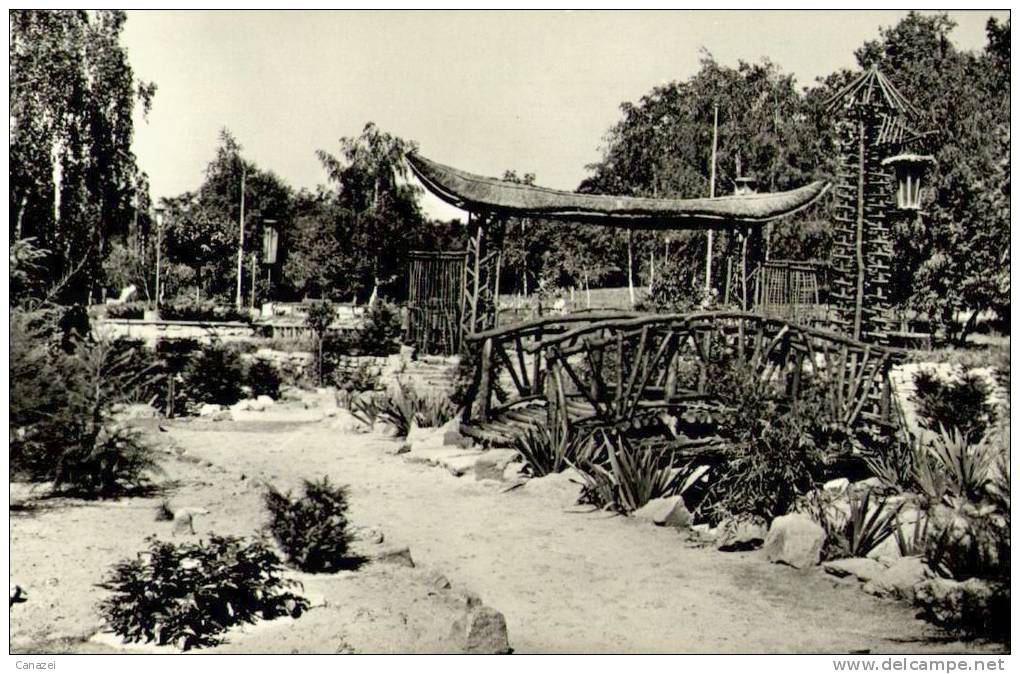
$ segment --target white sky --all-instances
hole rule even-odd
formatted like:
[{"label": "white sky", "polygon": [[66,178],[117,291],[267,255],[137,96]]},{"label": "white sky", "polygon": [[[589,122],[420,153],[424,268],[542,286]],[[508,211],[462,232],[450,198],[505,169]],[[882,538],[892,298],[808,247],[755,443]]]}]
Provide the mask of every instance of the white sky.
[{"label": "white sky", "polygon": [[[141,166],[150,176],[153,197],[171,196],[198,187],[225,125],[240,140],[246,156],[297,187],[313,187],[327,180],[314,151],[337,152],[339,137],[357,135],[368,120],[382,129],[419,143],[423,155],[472,172],[500,177],[506,169],[536,173],[539,185],[573,190],[586,175],[584,165],[598,160],[602,136],[619,117],[618,104],[635,100],[658,84],[695,74],[703,46],[725,65],[768,57],[804,85],[841,67],[854,67],[853,50],[905,15],[906,11],[645,11],[641,12],[295,11],[189,11],[129,11],[124,38],[136,76],[159,85],[150,116],[136,125],[135,149]],[[1009,12],[949,12],[958,25],[950,38],[961,49],[981,49],[985,43],[984,26],[990,14],[1006,20]],[[429,195],[423,203],[428,214],[453,218],[461,213]]]}]

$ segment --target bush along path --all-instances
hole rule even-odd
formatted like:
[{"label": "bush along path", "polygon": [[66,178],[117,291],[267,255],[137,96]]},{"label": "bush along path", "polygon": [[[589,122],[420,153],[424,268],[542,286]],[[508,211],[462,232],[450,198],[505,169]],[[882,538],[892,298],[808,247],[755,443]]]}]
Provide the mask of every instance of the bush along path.
[{"label": "bush along path", "polygon": [[[313,465],[324,474],[346,476],[351,519],[361,522],[383,522],[388,532],[414,549],[415,562],[437,568],[502,611],[516,652],[834,652],[963,652],[997,650],[999,645],[978,641],[955,642],[931,624],[918,619],[909,603],[882,599],[860,591],[856,573],[815,566],[815,549],[827,544],[812,516],[791,520],[781,542],[770,541],[764,550],[748,550],[779,534],[737,522],[725,532],[736,552],[721,553],[690,529],[652,524],[683,522],[684,515],[676,503],[659,504],[645,517],[620,517],[576,504],[583,480],[570,469],[538,479],[522,480],[512,451],[471,449],[452,425],[434,433],[410,426],[410,443],[366,430],[357,419],[341,411],[336,417],[282,433],[268,442],[253,442],[251,433],[174,431],[175,437],[190,455],[287,490],[301,487],[304,466]],[[856,536],[857,550],[867,543]]]}]

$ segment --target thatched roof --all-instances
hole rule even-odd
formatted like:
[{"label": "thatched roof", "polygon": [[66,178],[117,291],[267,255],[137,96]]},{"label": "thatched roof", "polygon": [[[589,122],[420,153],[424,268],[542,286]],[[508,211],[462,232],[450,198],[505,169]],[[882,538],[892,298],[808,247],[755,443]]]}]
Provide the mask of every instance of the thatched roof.
[{"label": "thatched roof", "polygon": [[817,181],[792,191],[691,199],[658,199],[596,194],[583,194],[509,182],[473,174],[440,164],[412,152],[406,158],[414,173],[429,190],[448,203],[471,212],[585,222],[640,229],[697,229],[720,228],[741,224],[751,225],[760,224],[799,211],[816,201],[829,187],[829,182]]}]

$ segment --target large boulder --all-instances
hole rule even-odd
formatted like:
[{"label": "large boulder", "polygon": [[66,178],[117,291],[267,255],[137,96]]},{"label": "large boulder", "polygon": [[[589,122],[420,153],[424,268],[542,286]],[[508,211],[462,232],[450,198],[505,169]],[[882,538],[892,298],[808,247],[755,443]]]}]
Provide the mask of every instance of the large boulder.
[{"label": "large boulder", "polygon": [[763,548],[768,561],[775,563],[783,563],[798,569],[808,568],[818,564],[826,537],[824,529],[808,515],[801,513],[791,513],[774,519],[765,539]]},{"label": "large boulder", "polygon": [[198,416],[203,417],[211,417],[222,411],[223,409],[222,405],[209,403],[203,403],[198,409]]},{"label": "large boulder", "polygon": [[758,518],[744,517],[730,517],[720,523],[717,529],[716,538],[716,546],[721,551],[736,551],[756,549],[762,545],[767,533],[766,527],[763,521]]},{"label": "large boulder", "polygon": [[365,433],[371,431],[370,427],[357,418],[348,409],[338,408],[330,424],[331,429],[347,433]]},{"label": "large boulder", "polygon": [[867,582],[884,572],[887,567],[878,561],[870,558],[847,558],[827,561],[822,564],[823,569],[829,574],[839,577],[852,577],[863,582]]},{"label": "large boulder", "polygon": [[584,484],[584,479],[575,469],[569,468],[561,472],[527,480],[522,490],[554,502],[562,507],[572,506],[577,503]]},{"label": "large boulder", "polygon": [[466,654],[506,654],[510,652],[505,619],[501,613],[490,607],[482,606],[477,606],[472,608],[463,616],[455,621],[452,628],[450,638],[455,649]]},{"label": "large boulder", "polygon": [[976,578],[960,581],[943,578],[931,578],[915,585],[915,603],[920,607],[925,618],[935,624],[948,629],[960,629],[986,635],[995,633],[1004,629],[1008,631],[1009,619],[1009,592],[1006,586]]},{"label": "large boulder", "polygon": [[651,500],[642,507],[632,513],[633,517],[651,522],[657,525],[678,528],[688,528],[692,522],[691,514],[686,507],[682,496],[678,496],[664,497]]},{"label": "large boulder", "polygon": [[874,577],[863,586],[864,591],[879,597],[889,597],[913,601],[915,597],[915,588],[919,583],[934,577],[933,573],[920,557],[905,557],[894,561],[891,566],[881,573]]},{"label": "large boulder", "polygon": [[478,458],[475,464],[475,476],[476,480],[490,479],[500,481],[504,480],[504,472],[506,468],[518,455],[517,451],[512,449],[490,449],[482,453]]}]

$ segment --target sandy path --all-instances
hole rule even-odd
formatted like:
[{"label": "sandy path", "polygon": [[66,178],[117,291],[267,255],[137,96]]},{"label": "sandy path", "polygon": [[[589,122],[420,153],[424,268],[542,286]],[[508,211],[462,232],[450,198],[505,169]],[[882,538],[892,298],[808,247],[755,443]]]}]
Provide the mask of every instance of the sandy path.
[{"label": "sandy path", "polygon": [[473,477],[456,478],[440,468],[408,463],[386,452],[395,442],[375,435],[349,435],[316,423],[283,433],[267,434],[177,428],[173,438],[190,453],[238,477],[267,479],[284,488],[297,486],[300,480],[327,474],[335,481],[350,485],[352,519],[359,524],[378,523],[391,538],[409,545],[416,562],[440,569],[454,582],[468,586],[505,614],[512,646],[519,652],[835,652],[962,652],[982,649],[981,645],[944,642],[904,604],[874,598],[815,569],[804,572],[766,563],[759,553],[723,553],[689,544],[679,534],[623,518],[566,511],[557,493],[521,489],[502,494],[497,483],[475,481]]}]

